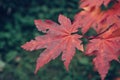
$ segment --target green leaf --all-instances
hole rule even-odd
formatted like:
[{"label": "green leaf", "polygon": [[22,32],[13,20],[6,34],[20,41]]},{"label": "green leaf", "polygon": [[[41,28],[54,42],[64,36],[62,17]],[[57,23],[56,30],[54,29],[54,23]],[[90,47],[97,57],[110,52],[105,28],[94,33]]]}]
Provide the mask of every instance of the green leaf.
[{"label": "green leaf", "polygon": [[5,66],[5,61],[4,63],[1,59],[0,62],[0,71],[2,71]]},{"label": "green leaf", "polygon": [[16,51],[13,51],[9,52],[6,56],[6,61],[9,62],[11,61],[16,57],[17,53]]}]

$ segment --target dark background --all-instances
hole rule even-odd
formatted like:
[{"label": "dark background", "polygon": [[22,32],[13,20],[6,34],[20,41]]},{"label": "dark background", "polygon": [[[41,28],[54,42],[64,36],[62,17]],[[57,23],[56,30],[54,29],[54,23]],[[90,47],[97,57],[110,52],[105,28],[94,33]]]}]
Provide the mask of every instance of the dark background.
[{"label": "dark background", "polygon": [[[78,1],[80,0],[0,0],[0,80],[100,80],[100,76],[99,75],[95,70],[92,63],[92,58],[84,56],[80,51],[76,51],[76,54],[71,62],[69,72],[66,71],[61,60],[60,55],[56,60],[52,61],[39,70],[39,71],[35,76],[34,72],[36,63],[36,59],[37,59],[41,51],[41,50],[30,52],[24,51],[20,46],[26,42],[31,40],[32,39],[36,36],[41,34],[36,28],[34,24],[34,20],[37,19],[50,19],[57,22],[58,15],[61,14],[65,15],[71,19],[72,20],[73,20],[73,16],[78,12],[79,12],[78,5]],[[108,76],[107,74],[106,80],[117,80],[115,78],[120,76],[120,64],[117,63],[119,62],[112,61],[111,66],[112,66],[109,71]]]}]

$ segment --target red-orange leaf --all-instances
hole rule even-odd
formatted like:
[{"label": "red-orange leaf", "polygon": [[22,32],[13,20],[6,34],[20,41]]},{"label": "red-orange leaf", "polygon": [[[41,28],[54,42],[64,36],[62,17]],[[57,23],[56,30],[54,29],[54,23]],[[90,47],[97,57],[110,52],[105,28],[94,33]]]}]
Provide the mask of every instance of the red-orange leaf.
[{"label": "red-orange leaf", "polygon": [[43,31],[48,33],[45,35],[36,37],[35,40],[30,40],[32,41],[28,42],[21,47],[25,49],[26,50],[30,50],[28,51],[36,50],[42,48],[46,48],[44,52],[43,50],[43,54],[42,52],[37,60],[37,63],[35,73],[39,70],[39,68],[43,67],[46,64],[53,59],[54,59],[60,55],[61,52],[62,54],[62,59],[64,62],[64,64],[67,70],[71,60],[74,55],[76,50],[74,49],[76,48],[80,50],[83,50],[83,48],[81,44],[81,41],[78,39],[82,37],[81,36],[76,34],[71,34],[73,33],[78,29],[72,29],[75,27],[80,25],[75,25],[75,23],[72,24],[70,20],[66,17],[62,15],[60,15],[58,20],[60,24],[60,25],[54,22],[49,20],[45,21],[39,20],[35,20],[35,23],[38,29],[38,30]]},{"label": "red-orange leaf", "polygon": [[107,6],[108,4],[111,0],[80,0],[81,5],[79,6],[83,8],[83,7],[87,7],[87,6],[91,7],[95,6],[99,7],[103,4]]},{"label": "red-orange leaf", "polygon": [[89,8],[90,7],[86,7],[83,9],[85,10],[79,13],[75,16],[75,21],[79,23],[80,24],[79,28],[80,26],[82,28],[82,32],[85,33],[87,32],[90,27],[96,27],[98,23],[102,20],[103,12],[101,12],[100,8],[95,7]]},{"label": "red-orange leaf", "polygon": [[107,28],[113,24],[116,24],[118,27],[120,24],[120,7],[119,9],[120,5],[120,2],[117,3],[117,2],[109,9],[104,11],[99,8],[101,7],[84,7],[84,11],[83,11],[79,13],[75,16],[75,20],[79,22],[81,26],[79,27],[82,27],[82,32],[85,33],[87,32],[90,27],[93,27],[97,32],[98,33],[105,31]]},{"label": "red-orange leaf", "polygon": [[90,40],[90,42],[87,46],[86,53],[88,55],[94,55],[96,56],[93,60],[95,67],[98,71],[101,76],[102,80],[104,80],[105,77],[108,72],[108,71],[110,67],[110,62],[113,60],[117,60],[118,62],[118,58],[120,54],[119,51],[120,53],[120,27],[114,26],[111,28],[106,32],[94,39]]}]

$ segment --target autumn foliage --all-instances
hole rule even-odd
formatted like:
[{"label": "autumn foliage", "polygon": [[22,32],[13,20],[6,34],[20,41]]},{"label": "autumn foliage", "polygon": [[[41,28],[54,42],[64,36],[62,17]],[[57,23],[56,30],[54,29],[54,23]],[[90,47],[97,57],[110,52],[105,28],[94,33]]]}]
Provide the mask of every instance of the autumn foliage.
[{"label": "autumn foliage", "polygon": [[[38,30],[43,32],[47,34],[41,36],[37,36],[35,39],[30,41],[23,45],[21,46],[26,50],[30,51],[37,50],[42,48],[46,48],[45,49],[40,55],[38,59],[37,58],[37,63],[35,73],[42,67],[50,61],[55,58],[62,54],[62,58],[61,58],[64,63],[66,69],[67,71],[70,63],[70,62],[75,54],[76,50],[76,48],[79,50],[83,51],[84,54],[90,56],[95,56],[93,59],[93,61],[95,68],[99,73],[101,77],[102,80],[104,80],[104,79],[106,76],[110,67],[110,62],[113,60],[119,61],[118,58],[120,54],[120,0],[80,0],[80,8],[84,9],[83,10],[75,15],[73,23],[69,18],[68,18],[60,14],[58,18],[58,22],[60,23],[56,23],[50,20],[35,20],[35,24]],[[92,36],[85,36],[85,33],[91,28],[93,28],[97,33],[96,35]],[[85,38],[89,41],[87,45],[82,44],[82,42],[81,38]],[[79,29],[81,29],[82,34],[78,34]],[[87,47],[84,50],[83,46]]]}]

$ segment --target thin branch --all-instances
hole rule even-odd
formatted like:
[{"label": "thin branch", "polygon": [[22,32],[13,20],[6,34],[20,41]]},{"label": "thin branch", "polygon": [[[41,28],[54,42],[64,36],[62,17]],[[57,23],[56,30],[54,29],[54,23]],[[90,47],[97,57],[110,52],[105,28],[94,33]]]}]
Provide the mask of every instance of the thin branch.
[{"label": "thin branch", "polygon": [[92,39],[96,38],[102,34],[103,34],[107,31],[112,27],[114,27],[112,26],[116,24],[114,23],[107,28],[107,29],[100,33],[95,36],[93,36],[89,38],[88,39],[88,40],[92,40]]}]

